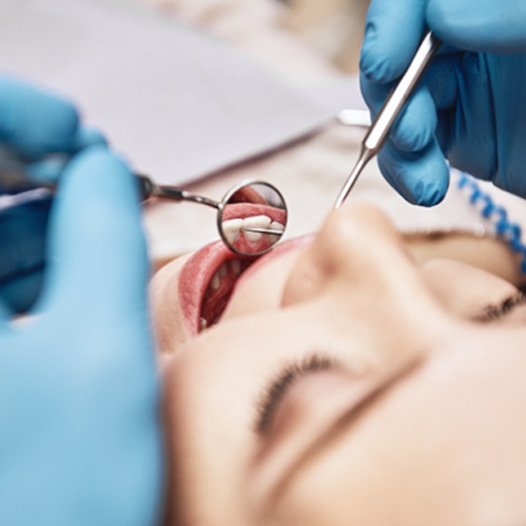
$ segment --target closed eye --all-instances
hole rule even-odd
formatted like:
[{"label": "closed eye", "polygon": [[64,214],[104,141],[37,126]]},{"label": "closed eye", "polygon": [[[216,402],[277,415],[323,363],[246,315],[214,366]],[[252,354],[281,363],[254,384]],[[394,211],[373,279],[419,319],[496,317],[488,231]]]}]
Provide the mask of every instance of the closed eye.
[{"label": "closed eye", "polygon": [[[253,427],[254,431],[261,436],[265,436],[271,427],[275,413],[281,401],[292,385],[305,375],[337,368],[342,366],[339,361],[325,354],[318,352],[314,352],[306,357],[289,363],[280,369],[276,375],[270,381],[256,401],[256,416]],[[503,319],[519,307],[526,304],[526,294],[521,291],[509,296],[497,304],[491,304],[484,307],[482,314],[474,317],[474,321],[482,323],[493,323]]]},{"label": "closed eye", "polygon": [[526,294],[523,292],[519,292],[507,297],[499,303],[486,306],[483,310],[483,313],[475,317],[474,321],[485,323],[490,323],[498,321],[504,318],[513,312],[517,308],[526,304]]},{"label": "closed eye", "polygon": [[307,374],[324,371],[338,367],[339,363],[334,359],[323,354],[317,353],[312,353],[306,357],[288,364],[281,368],[264,389],[256,404],[256,418],[253,426],[256,433],[263,436],[268,432],[272,424],[273,418],[277,408],[286,393],[297,380]]}]

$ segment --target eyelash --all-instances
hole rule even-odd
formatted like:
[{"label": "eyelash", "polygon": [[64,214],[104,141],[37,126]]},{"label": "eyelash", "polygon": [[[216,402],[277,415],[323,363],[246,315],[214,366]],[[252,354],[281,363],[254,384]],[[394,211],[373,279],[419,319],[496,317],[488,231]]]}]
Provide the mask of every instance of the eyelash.
[{"label": "eyelash", "polygon": [[271,380],[263,393],[256,402],[256,417],[254,427],[254,431],[260,435],[265,435],[270,428],[275,410],[286,392],[298,379],[307,374],[332,369],[337,366],[336,360],[320,353],[314,353],[302,359],[288,364],[275,375]]},{"label": "eyelash", "polygon": [[498,304],[490,305],[484,308],[484,314],[476,317],[475,321],[486,323],[489,323],[497,321],[509,314],[516,308],[522,305],[526,304],[526,294],[523,292],[518,292],[506,298]]}]

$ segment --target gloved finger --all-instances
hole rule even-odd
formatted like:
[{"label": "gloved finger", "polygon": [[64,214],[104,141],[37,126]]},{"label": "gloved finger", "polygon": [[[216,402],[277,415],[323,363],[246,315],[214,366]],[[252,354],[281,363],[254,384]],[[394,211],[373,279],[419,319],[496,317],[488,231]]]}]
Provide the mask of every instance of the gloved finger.
[{"label": "gloved finger", "polygon": [[435,105],[438,111],[448,109],[454,106],[457,99],[459,86],[457,73],[461,62],[463,58],[462,54],[456,54],[442,55],[435,57],[424,74],[423,81],[427,87]]},{"label": "gloved finger", "polygon": [[51,183],[56,182],[67,164],[69,158],[65,156],[52,156],[40,161],[34,162],[30,164],[26,165],[25,169],[29,178],[30,178],[32,182],[39,183]]},{"label": "gloved finger", "polygon": [[465,50],[488,52],[503,52],[510,53],[526,51],[526,2],[519,0],[476,0],[429,0],[426,15],[429,26],[436,36],[445,42]]},{"label": "gloved finger", "polygon": [[[59,176],[72,156],[66,154],[60,155],[55,154],[44,159],[27,165],[26,169],[30,178],[36,182],[56,182]],[[107,141],[103,134],[98,129],[81,127],[78,132],[75,142],[75,153],[89,147],[98,146],[107,146]]]},{"label": "gloved finger", "polygon": [[52,152],[68,152],[73,150],[76,145],[79,120],[79,115],[73,104],[68,101],[19,81],[0,75],[0,140],[12,148],[20,155],[29,159],[38,159]]},{"label": "gloved finger", "polygon": [[445,155],[450,151],[451,145],[459,136],[458,123],[456,116],[456,108],[460,91],[459,79],[461,74],[459,66],[463,58],[463,53],[457,54],[438,56],[428,68],[423,79],[427,86],[431,96],[437,109],[437,120],[436,137],[442,151]]},{"label": "gloved finger", "polygon": [[437,205],[446,195],[449,183],[449,171],[437,141],[435,140],[424,150],[417,153],[402,152],[396,148],[392,142],[388,141],[378,155],[378,164],[383,175],[395,190],[410,203],[427,206]]},{"label": "gloved finger", "polygon": [[7,315],[17,314],[22,314],[27,312],[33,307],[39,296],[42,289],[44,276],[43,265],[41,269],[36,269],[32,272],[15,278],[6,283],[0,285],[0,301],[4,304],[4,308],[8,308]]},{"label": "gloved finger", "polygon": [[427,0],[372,0],[367,17],[365,35],[360,60],[360,69],[363,75],[372,81],[383,84],[391,82],[400,77],[407,68],[423,37],[425,29],[425,12]]},{"label": "gloved finger", "polygon": [[50,203],[50,199],[39,202],[30,203],[4,211],[0,216],[0,297],[9,307],[13,311],[17,313],[25,312],[31,308],[39,294],[41,285],[46,253],[46,234]]},{"label": "gloved finger", "polygon": [[[430,83],[430,89],[440,107],[439,114],[439,124],[437,128],[437,136],[442,150],[452,165],[481,179],[491,180],[499,170],[498,162],[507,157],[497,150],[498,146],[495,137],[496,130],[508,128],[498,126],[495,103],[494,81],[489,71],[488,57],[497,57],[497,55],[488,55],[479,53],[465,52],[448,62],[452,69],[451,74],[440,72],[441,79],[437,79],[438,87]],[[522,94],[520,87],[514,86],[515,90]],[[510,109],[512,113],[516,113],[516,109]],[[512,144],[511,140],[505,144]],[[501,76],[506,77],[503,71]],[[508,90],[509,95],[513,92]]]},{"label": "gloved finger", "polygon": [[148,265],[144,235],[142,230],[137,181],[122,160],[104,148],[94,147],[78,154],[66,168],[56,195],[51,217],[49,256],[49,290],[46,294],[45,307],[53,308],[67,305],[68,309],[88,311],[98,319],[104,312],[107,320],[115,320],[115,316],[129,315],[131,308],[137,315],[146,311],[145,291],[148,274]]},{"label": "gloved finger", "polygon": [[[421,84],[417,89],[406,105],[390,132],[390,138],[400,150],[411,152],[420,151],[427,147],[434,137],[437,124],[437,117],[434,102],[425,84]],[[360,81],[362,92],[367,104],[371,108],[373,117],[380,111],[390,90],[390,85],[380,85],[372,82],[362,75]]]},{"label": "gloved finger", "polygon": [[108,142],[106,138],[101,131],[95,128],[91,127],[86,127],[83,126],[79,127],[75,143],[76,152],[88,147],[99,146],[107,146]]},{"label": "gloved finger", "polygon": [[[6,304],[4,303],[2,295],[0,295],[0,334],[9,331],[10,329],[8,324],[12,317],[12,313]],[[0,353],[2,352],[0,349]]]}]

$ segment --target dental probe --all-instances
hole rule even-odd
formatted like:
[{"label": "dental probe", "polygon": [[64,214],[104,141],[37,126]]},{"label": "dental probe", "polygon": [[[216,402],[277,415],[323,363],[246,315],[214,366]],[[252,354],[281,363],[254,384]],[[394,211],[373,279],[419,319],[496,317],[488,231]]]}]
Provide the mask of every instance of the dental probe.
[{"label": "dental probe", "polygon": [[386,140],[393,124],[402,111],[406,102],[413,92],[416,85],[422,76],[427,66],[439,47],[441,42],[429,31],[424,38],[408,68],[396,87],[392,92],[377,115],[363,140],[359,157],[352,171],[346,181],[335,202],[334,209],[339,208],[346,199],[368,162],[379,152]]}]

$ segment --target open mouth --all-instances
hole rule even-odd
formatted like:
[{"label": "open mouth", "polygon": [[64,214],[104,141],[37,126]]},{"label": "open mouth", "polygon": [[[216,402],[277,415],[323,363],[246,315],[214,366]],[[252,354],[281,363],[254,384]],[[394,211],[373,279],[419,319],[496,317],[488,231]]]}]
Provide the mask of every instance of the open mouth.
[{"label": "open mouth", "polygon": [[[180,303],[187,327],[191,334],[195,335],[218,322],[226,308],[239,277],[256,261],[257,257],[247,257],[236,255],[219,240],[206,246],[191,256],[181,269],[178,286]],[[243,232],[243,227],[258,228],[274,228],[283,231],[286,223],[285,211],[259,204],[235,204],[226,207],[223,216],[223,226],[230,240],[236,240],[235,246],[242,249],[251,248],[247,253],[252,253],[254,247],[259,248],[260,243],[265,243],[267,235],[256,232]]]},{"label": "open mouth", "polygon": [[256,259],[237,256],[230,251],[220,240],[206,246],[194,254],[184,265],[179,276],[179,300],[187,326],[191,334],[195,335],[216,323],[221,317],[229,301],[238,279]]},{"label": "open mouth", "polygon": [[251,265],[252,261],[239,259],[229,259],[220,265],[213,275],[204,293],[201,304],[199,324],[199,330],[201,331],[217,323],[226,308],[238,279],[245,270]]}]

